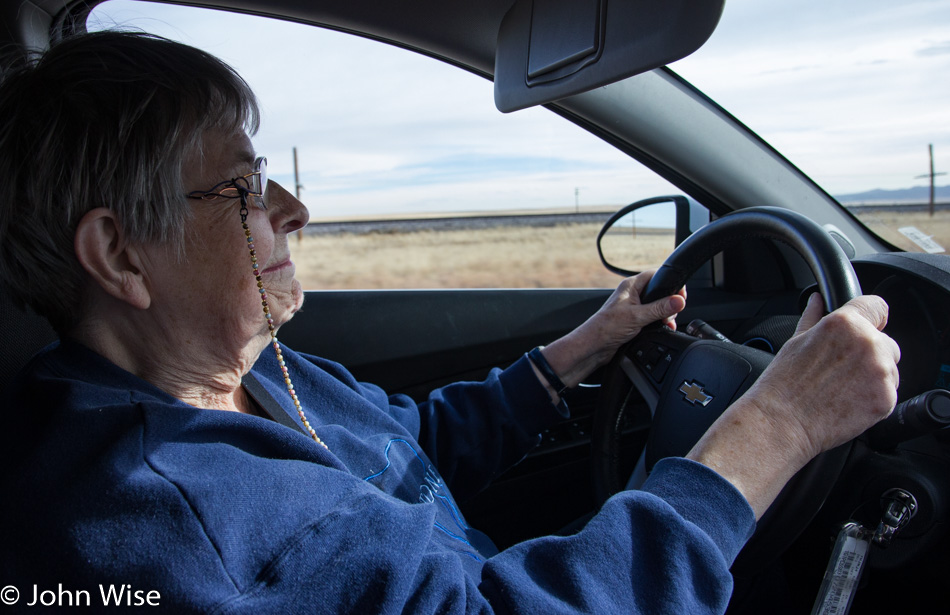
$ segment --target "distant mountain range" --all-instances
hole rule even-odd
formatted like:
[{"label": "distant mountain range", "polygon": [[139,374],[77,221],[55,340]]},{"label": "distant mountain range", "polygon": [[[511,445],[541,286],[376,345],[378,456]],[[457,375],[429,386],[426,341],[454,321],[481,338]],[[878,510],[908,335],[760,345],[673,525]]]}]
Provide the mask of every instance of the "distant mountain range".
[{"label": "distant mountain range", "polygon": [[[876,189],[859,193],[838,195],[834,197],[841,203],[890,201],[895,202],[929,202],[929,186],[916,186],[909,188],[892,190]],[[945,201],[950,199],[950,186],[935,186],[935,200]]]}]

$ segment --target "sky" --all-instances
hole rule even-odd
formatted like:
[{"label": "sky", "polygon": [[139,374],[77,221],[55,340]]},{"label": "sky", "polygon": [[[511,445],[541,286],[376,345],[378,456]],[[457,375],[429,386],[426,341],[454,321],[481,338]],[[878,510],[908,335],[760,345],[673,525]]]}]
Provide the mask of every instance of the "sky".
[{"label": "sky", "polygon": [[928,144],[933,143],[937,170],[950,171],[950,2],[942,0],[792,2],[780,1],[728,0],[722,21],[708,43],[695,54],[672,67],[746,123],[833,194],[844,194],[880,188],[897,189],[924,182],[914,177],[929,172]]},{"label": "sky", "polygon": [[[103,23],[147,30],[207,49],[233,65],[258,93],[264,114],[262,129],[253,139],[258,152],[268,155],[270,176],[293,191],[293,147],[297,148],[302,187],[301,199],[316,217],[407,212],[459,211],[617,205],[678,190],[572,124],[540,108],[503,115],[494,109],[491,83],[433,60],[377,43],[297,24],[126,0],[110,0],[93,13]],[[937,171],[950,171],[950,4],[947,0],[794,2],[790,0],[728,0],[718,29],[700,50],[672,67],[771,143],[832,194],[846,194],[879,188],[894,189],[925,183],[915,177],[928,171],[927,145],[933,142]]]}]

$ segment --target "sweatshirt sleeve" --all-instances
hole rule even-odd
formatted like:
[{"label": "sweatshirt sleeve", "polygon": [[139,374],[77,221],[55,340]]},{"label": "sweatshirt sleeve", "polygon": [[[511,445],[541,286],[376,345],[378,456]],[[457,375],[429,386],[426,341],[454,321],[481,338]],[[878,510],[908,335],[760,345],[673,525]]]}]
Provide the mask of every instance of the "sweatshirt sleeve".
[{"label": "sweatshirt sleeve", "polygon": [[[564,417],[534,373],[527,358],[523,357],[504,370],[494,369],[484,381],[455,383],[433,391],[425,402],[419,404],[420,428],[417,440],[436,466],[458,499],[463,501],[483,488],[499,474],[521,460],[528,451],[539,443],[541,432]],[[409,400],[394,400],[394,403],[405,403]]]},{"label": "sweatshirt sleeve", "polygon": [[755,528],[754,514],[742,495],[727,481],[705,466],[683,459],[667,459],[659,462],[643,490],[623,492],[611,498],[582,531],[570,537],[550,537],[518,544],[487,563],[483,575],[482,589],[500,611],[516,613],[724,613],[732,591],[730,565]]},{"label": "sweatshirt sleeve", "polygon": [[426,532],[414,531],[430,522],[423,507],[387,506],[385,499],[359,496],[306,532],[259,576],[255,587],[218,609],[229,613],[300,612],[301,605],[310,605],[316,612],[403,613],[536,613],[574,615],[584,613],[724,613],[733,587],[728,567],[754,529],[754,515],[745,500],[729,483],[704,466],[682,459],[660,461],[643,491],[624,492],[610,499],[584,530],[570,537],[546,537],[523,542],[485,561],[480,576],[464,572],[465,564],[456,556],[426,547]]}]

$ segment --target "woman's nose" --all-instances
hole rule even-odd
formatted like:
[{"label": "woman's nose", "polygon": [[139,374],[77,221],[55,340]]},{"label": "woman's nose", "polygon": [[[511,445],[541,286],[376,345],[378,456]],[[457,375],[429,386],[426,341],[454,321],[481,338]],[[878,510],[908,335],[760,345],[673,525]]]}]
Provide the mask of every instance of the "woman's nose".
[{"label": "woman's nose", "polygon": [[302,203],[280,185],[272,180],[268,180],[266,192],[267,208],[268,214],[275,232],[290,233],[306,226],[309,220],[309,211]]}]

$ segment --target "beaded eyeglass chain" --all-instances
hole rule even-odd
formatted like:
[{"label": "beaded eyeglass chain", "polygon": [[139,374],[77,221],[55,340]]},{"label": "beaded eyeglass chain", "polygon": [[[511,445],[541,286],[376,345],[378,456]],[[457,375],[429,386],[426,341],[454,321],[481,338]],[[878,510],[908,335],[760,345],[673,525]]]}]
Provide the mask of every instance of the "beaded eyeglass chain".
[{"label": "beaded eyeglass chain", "polygon": [[267,301],[267,296],[260,273],[253,238],[247,222],[248,213],[247,202],[249,195],[259,198],[261,209],[266,209],[263,195],[267,185],[266,172],[266,158],[260,157],[255,160],[254,171],[246,175],[219,183],[207,191],[193,191],[185,195],[189,199],[212,200],[219,198],[239,198],[241,205],[240,212],[241,220],[252,262],[252,272],[255,277],[261,298],[263,310],[271,337],[271,341],[289,393],[302,423],[313,440],[329,451],[329,448],[317,435],[307,419],[293,386],[277,337],[275,325]]},{"label": "beaded eyeglass chain", "polygon": [[[254,238],[251,234],[251,230],[247,223],[247,191],[241,189],[241,226],[244,230],[244,236],[247,240],[247,248],[251,254],[251,270],[257,283],[257,289],[261,296],[261,305],[264,309],[264,316],[267,320],[267,329],[270,333],[271,343],[277,356],[277,362],[280,366],[280,370],[284,375],[284,382],[287,386],[287,391],[293,401],[301,422],[315,442],[324,448],[330,450],[329,446],[317,435],[307,418],[296,392],[284,359],[284,354],[280,349],[280,344],[277,340],[277,328],[274,324],[274,319],[271,315],[270,308],[267,304],[267,292],[264,288],[264,282],[261,278],[260,267],[257,262],[257,252],[254,248]],[[261,186],[260,200],[264,199],[264,186]]]},{"label": "beaded eyeglass chain", "polygon": [[248,215],[246,193],[241,191],[241,207],[240,212],[242,225],[250,254],[252,265],[252,272],[255,278],[261,298],[263,312],[266,319],[271,337],[271,344],[275,351],[277,360],[282,371],[285,383],[296,410],[304,426],[313,440],[329,451],[329,448],[318,436],[310,424],[306,416],[296,393],[278,341],[276,327],[268,306],[266,291],[261,277],[254,244],[254,240],[246,220]]}]

